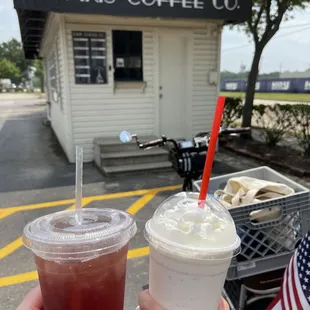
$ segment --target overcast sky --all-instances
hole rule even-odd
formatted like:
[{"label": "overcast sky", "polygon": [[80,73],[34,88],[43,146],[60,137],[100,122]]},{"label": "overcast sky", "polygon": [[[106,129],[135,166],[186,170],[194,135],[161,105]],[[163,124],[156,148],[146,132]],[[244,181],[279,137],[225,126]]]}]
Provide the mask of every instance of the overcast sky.
[{"label": "overcast sky", "polygon": [[[298,11],[294,13],[294,19],[284,23],[278,33],[265,49],[261,63],[261,72],[281,71],[288,70],[292,71],[297,70],[305,70],[310,68],[310,9],[303,11]],[[253,53],[253,45],[248,37],[240,31],[225,29],[223,33],[222,42],[222,70],[226,70],[238,72],[242,64],[249,69]],[[19,27],[17,17],[14,9],[12,0],[0,0],[0,42],[10,40],[12,37],[20,39]]]}]

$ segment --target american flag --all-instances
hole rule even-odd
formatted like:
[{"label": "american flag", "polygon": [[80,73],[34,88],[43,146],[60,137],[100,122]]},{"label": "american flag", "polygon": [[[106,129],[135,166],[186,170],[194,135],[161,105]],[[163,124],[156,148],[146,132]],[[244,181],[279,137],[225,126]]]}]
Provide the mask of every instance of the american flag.
[{"label": "american flag", "polygon": [[282,286],[279,294],[272,303],[266,310],[310,310],[310,232],[308,232],[299,245],[290,261],[290,262],[284,274]]}]

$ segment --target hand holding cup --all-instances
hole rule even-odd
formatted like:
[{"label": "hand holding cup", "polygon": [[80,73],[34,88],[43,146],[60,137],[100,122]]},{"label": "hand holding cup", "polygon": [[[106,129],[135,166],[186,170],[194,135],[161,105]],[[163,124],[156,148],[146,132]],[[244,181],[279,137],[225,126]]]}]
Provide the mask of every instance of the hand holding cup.
[{"label": "hand holding cup", "polygon": [[[139,301],[139,307],[136,309],[139,310],[166,310],[156,303],[156,302],[150,295],[148,290],[144,290],[146,291],[141,292],[139,296],[138,303]],[[229,310],[229,306],[227,302],[221,297],[220,302],[218,309],[219,310]]]}]

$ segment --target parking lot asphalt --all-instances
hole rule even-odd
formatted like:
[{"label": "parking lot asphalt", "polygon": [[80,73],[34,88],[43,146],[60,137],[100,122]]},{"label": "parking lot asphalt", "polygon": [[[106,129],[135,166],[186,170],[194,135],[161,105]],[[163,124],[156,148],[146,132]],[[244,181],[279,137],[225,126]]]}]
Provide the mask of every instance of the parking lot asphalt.
[{"label": "parking lot asphalt", "polygon": [[[45,106],[35,99],[16,98],[2,99],[0,93],[0,118],[3,126],[0,132],[0,236],[0,310],[14,310],[29,289],[37,284],[37,277],[32,255],[29,250],[23,247],[21,241],[22,231],[25,224],[40,216],[73,207],[74,199],[75,166],[68,163],[51,129],[43,124],[45,113]],[[91,164],[85,164],[84,171],[83,204],[85,208],[92,207],[110,207],[127,211],[134,215],[137,222],[138,232],[131,242],[128,263],[125,309],[135,309],[137,302],[137,296],[143,285],[147,284],[148,274],[148,252],[147,243],[143,236],[144,224],[152,215],[157,206],[172,194],[180,190],[182,180],[173,172],[158,174],[129,175],[110,178],[105,177]],[[213,174],[220,174],[232,172],[234,168],[222,162],[216,162]]]}]

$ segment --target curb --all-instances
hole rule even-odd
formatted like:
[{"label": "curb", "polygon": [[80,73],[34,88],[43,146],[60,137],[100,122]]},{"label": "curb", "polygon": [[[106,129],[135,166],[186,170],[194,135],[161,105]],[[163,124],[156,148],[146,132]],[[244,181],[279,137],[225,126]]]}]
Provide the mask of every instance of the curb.
[{"label": "curb", "polygon": [[277,162],[277,161],[262,157],[259,155],[254,154],[245,150],[240,150],[228,145],[223,145],[223,148],[228,150],[239,155],[252,158],[253,159],[258,160],[276,167],[284,169],[289,171],[290,173],[299,177],[306,177],[310,176],[310,171],[308,170],[301,169],[294,167],[289,166],[289,165]]}]

